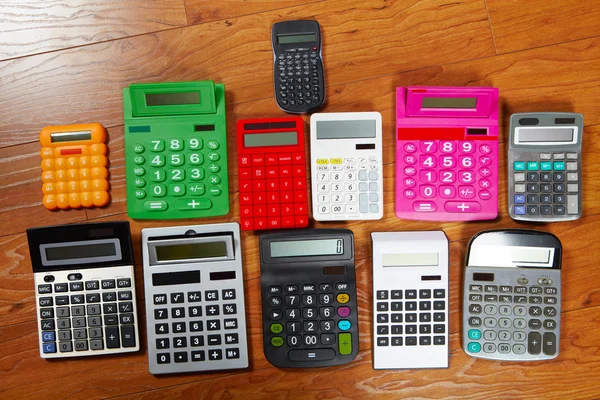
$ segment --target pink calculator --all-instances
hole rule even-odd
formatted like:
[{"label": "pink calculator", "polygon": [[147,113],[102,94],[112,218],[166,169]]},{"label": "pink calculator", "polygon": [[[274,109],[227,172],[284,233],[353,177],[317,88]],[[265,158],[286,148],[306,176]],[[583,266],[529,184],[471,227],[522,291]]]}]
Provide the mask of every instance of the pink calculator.
[{"label": "pink calculator", "polygon": [[397,140],[396,145],[396,197],[395,208],[396,214],[400,219],[447,221],[487,220],[496,218],[498,207],[498,89],[485,87],[398,87],[396,93]]}]

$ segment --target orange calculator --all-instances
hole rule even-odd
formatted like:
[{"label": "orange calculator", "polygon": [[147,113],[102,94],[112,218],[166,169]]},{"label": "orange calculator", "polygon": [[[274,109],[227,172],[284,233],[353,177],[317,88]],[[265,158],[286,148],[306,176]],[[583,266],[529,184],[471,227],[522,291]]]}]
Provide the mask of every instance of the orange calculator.
[{"label": "orange calculator", "polygon": [[110,198],[108,192],[107,147],[105,143],[106,132],[103,126],[98,123],[58,126],[50,126],[43,128],[40,134],[40,141],[42,148],[40,153],[42,158],[43,205],[50,210],[100,206],[106,205]]}]

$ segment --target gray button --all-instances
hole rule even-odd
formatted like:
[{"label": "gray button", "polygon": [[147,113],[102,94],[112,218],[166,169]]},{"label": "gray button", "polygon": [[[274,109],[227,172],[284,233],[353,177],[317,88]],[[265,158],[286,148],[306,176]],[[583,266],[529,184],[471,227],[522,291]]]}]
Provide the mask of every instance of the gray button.
[{"label": "gray button", "polygon": [[101,317],[88,317],[88,323],[90,327],[98,326],[102,326],[102,321]]},{"label": "gray button", "polygon": [[101,339],[97,339],[95,340],[90,340],[90,349],[93,350],[103,350],[104,346],[103,347],[103,342]]},{"label": "gray button", "polygon": [[485,343],[483,346],[483,348],[484,352],[488,353],[492,353],[496,351],[496,345],[493,343]]},{"label": "gray button", "polygon": [[525,346],[521,344],[516,344],[514,345],[513,346],[513,352],[516,354],[524,354],[526,349],[525,350]]},{"label": "gray button", "polygon": [[525,173],[515,173],[514,176],[514,181],[517,182],[521,182],[525,181]]},{"label": "gray button", "polygon": [[61,317],[68,317],[70,316],[69,307],[57,307],[56,310],[56,316],[60,318]]},{"label": "gray button", "polygon": [[511,310],[510,306],[506,305],[501,305],[499,310],[501,315],[509,315],[511,314]]},{"label": "gray button", "polygon": [[513,322],[513,326],[518,329],[525,329],[526,325],[527,327],[527,323],[524,319],[518,318],[520,319],[515,319]]},{"label": "gray button", "polygon": [[87,307],[87,311],[88,315],[99,315],[101,311],[99,303],[98,305],[94,304],[92,305],[88,305]]},{"label": "gray button", "polygon": [[378,173],[375,171],[370,171],[369,174],[369,180],[374,181],[378,179]]},{"label": "gray button", "polygon": [[366,181],[368,176],[366,171],[362,170],[360,172],[359,170],[358,177],[359,181]]},{"label": "gray button", "polygon": [[92,338],[101,338],[102,336],[102,329],[100,328],[89,328],[89,337]]},{"label": "gray button", "polygon": [[538,332],[530,332],[528,335],[528,350],[529,354],[536,355],[540,354],[542,345],[542,341],[541,334]]},{"label": "gray button", "polygon": [[576,153],[567,153],[567,156],[566,154],[567,159],[576,159],[578,158],[578,154]]},{"label": "gray button", "polygon": [[507,354],[510,353],[511,349],[511,346],[507,343],[501,343],[499,344],[498,345],[498,351],[503,354]]},{"label": "gray button", "polygon": [[513,339],[518,342],[521,342],[525,340],[526,336],[524,332],[520,331],[516,331],[514,332],[513,333]]},{"label": "gray button", "polygon": [[566,170],[569,171],[577,171],[577,163],[575,162],[567,162],[566,165]]},{"label": "gray button", "polygon": [[71,352],[73,351],[72,346],[72,342],[68,341],[70,342],[59,342],[59,351],[62,352]]},{"label": "gray button", "polygon": [[514,188],[515,193],[525,193],[525,188],[526,188],[525,184],[515,184],[514,186],[515,190]]},{"label": "gray button", "polygon": [[577,181],[578,179],[578,173],[574,172],[570,172],[568,173],[567,174],[567,181]]},{"label": "gray button", "polygon": [[495,315],[497,311],[497,307],[495,305],[491,305],[487,304],[489,305],[485,305],[484,310],[485,314],[490,315]]},{"label": "gray button", "polygon": [[368,190],[368,186],[366,182],[360,182],[359,185],[359,191],[362,192],[366,192]]},{"label": "gray button", "polygon": [[577,214],[578,212],[578,195],[567,195],[567,214]]},{"label": "gray button", "polygon": [[486,330],[485,332],[484,330],[483,336],[485,340],[495,340],[497,336],[497,332],[493,330]]},{"label": "gray button", "polygon": [[551,159],[551,154],[549,153],[540,153],[539,158],[544,160],[548,160]]},{"label": "gray button", "polygon": [[370,204],[369,207],[369,212],[373,213],[377,213],[379,212],[379,208],[378,204]]},{"label": "gray button", "polygon": [[74,339],[87,339],[87,330],[85,329],[74,329],[73,333],[74,337]]},{"label": "gray button", "polygon": [[502,328],[509,328],[512,324],[511,320],[508,318],[500,318],[499,321],[499,326]]},{"label": "gray button", "polygon": [[526,315],[526,307],[522,306],[515,306],[514,308],[514,312],[516,316],[521,316]]},{"label": "gray button", "polygon": [[82,304],[81,306],[73,306],[71,307],[71,311],[73,316],[84,316],[85,314],[85,308]]},{"label": "gray button", "polygon": [[494,318],[489,317],[484,319],[484,326],[492,328],[497,326],[497,320]]},{"label": "gray button", "polygon": [[85,341],[76,341],[75,344],[75,350],[78,351],[87,351],[88,349],[88,344],[87,340]]},{"label": "gray button", "polygon": [[58,329],[67,329],[71,327],[71,323],[70,319],[58,319],[57,321],[57,325]]},{"label": "gray button", "polygon": [[86,321],[85,317],[75,317],[77,318],[73,318],[73,327],[76,328],[81,328],[86,327]]},{"label": "gray button", "polygon": [[565,154],[563,153],[554,153],[554,155],[553,155],[555,160],[563,159],[565,158]]},{"label": "gray button", "polygon": [[369,196],[369,201],[372,202],[376,202],[380,199],[378,199],[378,194],[376,193],[370,193]]},{"label": "gray button", "polygon": [[72,339],[71,330],[60,330],[59,329],[58,334],[59,341],[71,340]]},{"label": "gray button", "polygon": [[370,182],[369,185],[369,190],[372,191],[378,191],[378,183],[376,182]]},{"label": "gray button", "polygon": [[359,211],[362,213],[367,213],[368,211],[368,197],[366,193],[360,193],[359,196]]},{"label": "gray button", "polygon": [[572,193],[577,193],[578,191],[578,184],[567,184],[567,192]]}]

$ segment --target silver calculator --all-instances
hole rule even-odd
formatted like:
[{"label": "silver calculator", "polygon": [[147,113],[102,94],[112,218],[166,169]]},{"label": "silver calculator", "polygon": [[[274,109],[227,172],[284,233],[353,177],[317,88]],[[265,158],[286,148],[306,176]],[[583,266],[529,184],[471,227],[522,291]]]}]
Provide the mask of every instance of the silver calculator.
[{"label": "silver calculator", "polygon": [[129,222],[106,222],[66,225],[28,229],[27,234],[36,290],[40,357],[45,358],[58,358],[113,354],[139,351],[139,345],[134,264],[129,226]]},{"label": "silver calculator", "polygon": [[226,223],[142,229],[142,240],[148,345],[149,368],[150,374],[161,374],[243,368],[248,367],[248,357],[240,232],[239,223]]},{"label": "silver calculator", "polygon": [[512,114],[510,121],[510,135],[508,157],[508,195],[509,215],[516,220],[543,222],[565,221],[578,219],[582,213],[582,172],[581,168],[583,128],[583,115],[576,113],[553,113],[532,113]]},{"label": "silver calculator", "polygon": [[498,360],[519,361],[554,359],[559,354],[561,299],[561,263],[562,247],[557,237],[549,233],[525,230],[482,231],[471,239],[467,252],[464,287],[463,312],[463,349],[469,356]]}]

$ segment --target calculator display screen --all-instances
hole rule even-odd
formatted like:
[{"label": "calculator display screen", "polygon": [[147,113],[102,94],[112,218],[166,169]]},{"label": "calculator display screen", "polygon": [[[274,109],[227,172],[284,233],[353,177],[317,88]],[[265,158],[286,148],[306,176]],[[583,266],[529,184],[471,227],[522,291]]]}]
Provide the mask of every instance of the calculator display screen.
[{"label": "calculator display screen", "polygon": [[476,97],[471,98],[463,97],[459,98],[437,97],[423,97],[421,105],[423,109],[446,109],[450,108],[455,109],[476,109],[477,99]]},{"label": "calculator display screen", "polygon": [[217,241],[213,242],[193,243],[188,243],[169,245],[156,246],[156,260],[160,262],[165,261],[181,260],[200,259],[223,257],[227,257],[227,243],[224,241]]},{"label": "calculator display screen", "polygon": [[383,267],[412,267],[439,266],[439,253],[399,253],[397,254],[382,254],[382,261]]},{"label": "calculator display screen", "polygon": [[83,140],[91,140],[91,131],[79,131],[77,132],[54,133],[50,134],[52,143],[63,142],[67,142]]},{"label": "calculator display screen", "polygon": [[98,244],[75,245],[56,247],[49,247],[45,249],[45,253],[47,261],[54,261],[87,258],[109,257],[117,255],[117,250],[114,243],[100,243]]},{"label": "calculator display screen", "polygon": [[316,33],[310,33],[308,34],[286,35],[278,35],[277,38],[278,44],[290,44],[299,43],[316,42]]},{"label": "calculator display screen", "polygon": [[146,106],[156,106],[177,105],[200,104],[200,92],[195,92],[190,92],[168,93],[150,93],[145,95],[146,101]]},{"label": "calculator display screen", "polygon": [[534,142],[538,143],[549,142],[566,142],[568,143],[573,142],[574,134],[574,128],[558,128],[554,129],[536,128],[520,128],[519,131],[517,143],[530,143]]},{"label": "calculator display screen", "polygon": [[272,258],[283,257],[310,256],[329,255],[340,255],[344,253],[343,244],[343,239],[323,239],[321,240],[308,240],[290,241],[270,242],[270,250]]},{"label": "calculator display screen", "polygon": [[285,145],[298,145],[298,137],[297,132],[288,132],[267,133],[249,134],[244,134],[244,146],[247,147],[280,146]]},{"label": "calculator display screen", "polygon": [[494,280],[494,274],[492,273],[482,273],[478,272],[480,273],[473,273],[473,281],[478,281],[493,282]]},{"label": "calculator display screen", "polygon": [[346,139],[369,138],[376,138],[376,120],[372,120],[357,120],[335,121],[317,121],[316,125],[317,129],[316,135],[317,139]]}]

